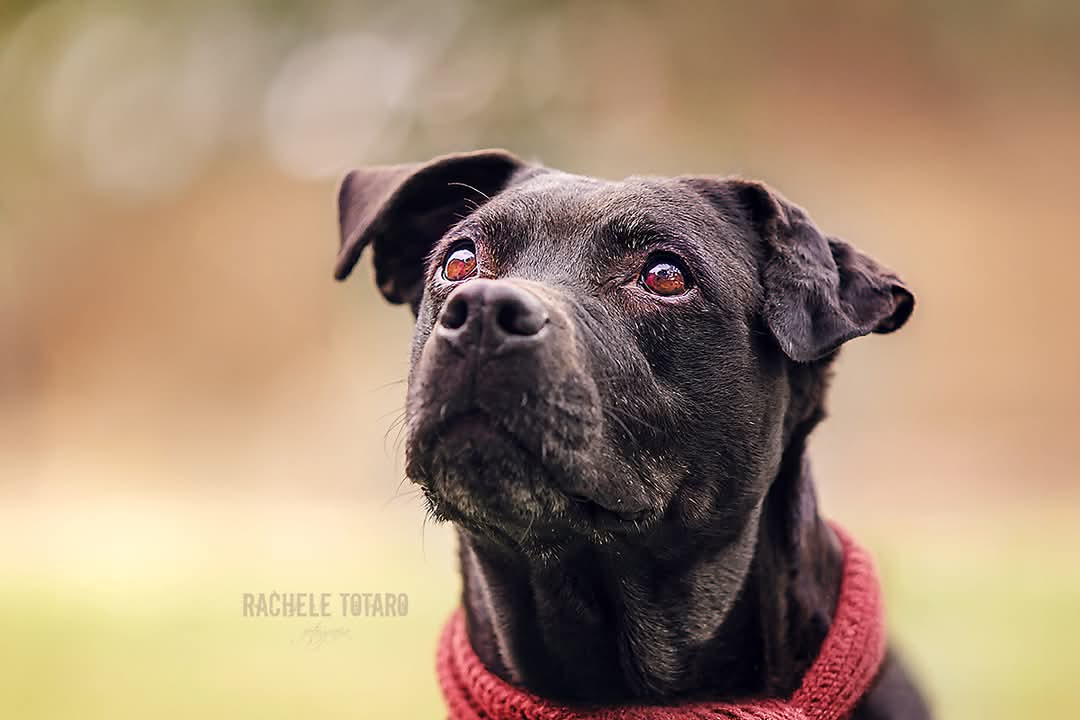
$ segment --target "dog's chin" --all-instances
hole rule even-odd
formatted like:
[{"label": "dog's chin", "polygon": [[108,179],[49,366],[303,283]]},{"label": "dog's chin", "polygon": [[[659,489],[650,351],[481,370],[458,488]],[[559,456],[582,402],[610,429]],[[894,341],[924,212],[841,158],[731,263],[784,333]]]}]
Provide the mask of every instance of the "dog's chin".
[{"label": "dog's chin", "polygon": [[439,423],[419,424],[422,430],[411,434],[407,445],[407,474],[423,491],[433,518],[451,522],[469,532],[508,545],[545,553],[576,542],[607,543],[643,532],[658,515],[647,509],[624,511],[611,510],[587,496],[568,492],[562,488],[576,485],[565,463],[567,454],[552,446],[536,453],[530,445],[481,412],[470,412]]}]

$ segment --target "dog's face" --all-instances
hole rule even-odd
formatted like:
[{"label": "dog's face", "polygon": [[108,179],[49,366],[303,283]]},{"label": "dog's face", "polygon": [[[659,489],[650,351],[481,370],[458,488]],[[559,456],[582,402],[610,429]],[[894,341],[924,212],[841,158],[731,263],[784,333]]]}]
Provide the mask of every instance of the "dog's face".
[{"label": "dog's face", "polygon": [[677,531],[682,538],[735,536],[753,516],[777,471],[789,431],[811,413],[790,378],[827,361],[840,344],[854,336],[897,329],[912,311],[913,297],[896,277],[844,243],[821,235],[802,211],[758,183],[712,178],[636,178],[612,183],[530,166],[503,152],[483,152],[442,158],[423,165],[360,170],[349,175],[341,189],[342,246],[336,275],[346,277],[366,244],[374,245],[377,281],[389,301],[410,303],[417,317],[407,402],[407,473],[424,490],[435,515],[501,543],[543,553],[568,542],[645,543]]}]

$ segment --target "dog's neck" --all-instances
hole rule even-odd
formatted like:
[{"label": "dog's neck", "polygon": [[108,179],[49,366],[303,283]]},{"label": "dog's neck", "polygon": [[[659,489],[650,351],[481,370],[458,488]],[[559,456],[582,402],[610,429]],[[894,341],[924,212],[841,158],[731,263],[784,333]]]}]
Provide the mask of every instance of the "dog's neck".
[{"label": "dog's neck", "polygon": [[[812,480],[800,444],[786,455],[755,522],[748,522],[731,553],[701,544],[675,556],[637,548],[593,546],[565,550],[556,563],[539,560],[461,532],[461,560],[469,641],[484,664],[499,677],[536,694],[558,700],[606,703],[648,698],[707,696],[711,698],[781,697],[791,693],[817,654],[833,618],[842,570],[842,554],[835,536],[818,514]],[[729,563],[740,553],[753,555],[745,572],[733,571]],[[742,584],[736,595],[730,586]]]}]

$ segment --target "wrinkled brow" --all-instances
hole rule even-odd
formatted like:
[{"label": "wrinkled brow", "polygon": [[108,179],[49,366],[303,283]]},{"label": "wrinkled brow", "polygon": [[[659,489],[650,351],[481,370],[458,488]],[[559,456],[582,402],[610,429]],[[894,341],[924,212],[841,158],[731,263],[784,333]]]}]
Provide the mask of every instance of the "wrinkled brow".
[{"label": "wrinkled brow", "polygon": [[685,246],[690,249],[688,241],[673,230],[669,223],[663,222],[647,213],[638,211],[611,216],[602,221],[596,233],[600,241],[606,244],[614,244],[617,248],[629,251],[640,251],[656,245]]},{"label": "wrinkled brow", "polygon": [[515,231],[520,220],[512,213],[496,208],[484,208],[466,220],[461,226],[472,231],[480,233],[486,240],[496,242],[500,241],[506,233]]}]

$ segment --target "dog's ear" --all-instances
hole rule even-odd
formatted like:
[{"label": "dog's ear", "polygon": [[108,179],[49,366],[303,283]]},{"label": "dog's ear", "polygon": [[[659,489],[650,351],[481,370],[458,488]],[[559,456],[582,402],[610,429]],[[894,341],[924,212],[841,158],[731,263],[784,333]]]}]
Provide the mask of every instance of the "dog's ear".
[{"label": "dog's ear", "polygon": [[349,275],[365,247],[373,245],[376,283],[386,299],[393,303],[409,303],[415,311],[422,296],[425,258],[436,241],[453,225],[506,186],[515,173],[526,165],[512,154],[499,150],[486,150],[440,157],[425,163],[363,168],[350,172],[342,181],[339,192],[340,244],[334,277],[342,281]]},{"label": "dog's ear", "polygon": [[914,295],[897,275],[842,240],[824,235],[814,224],[805,211],[761,183],[729,179],[726,184],[739,205],[765,243],[761,277],[765,291],[764,320],[785,354],[797,362],[808,362],[827,356],[848,340],[871,333],[888,333],[899,329],[913,312]]}]

